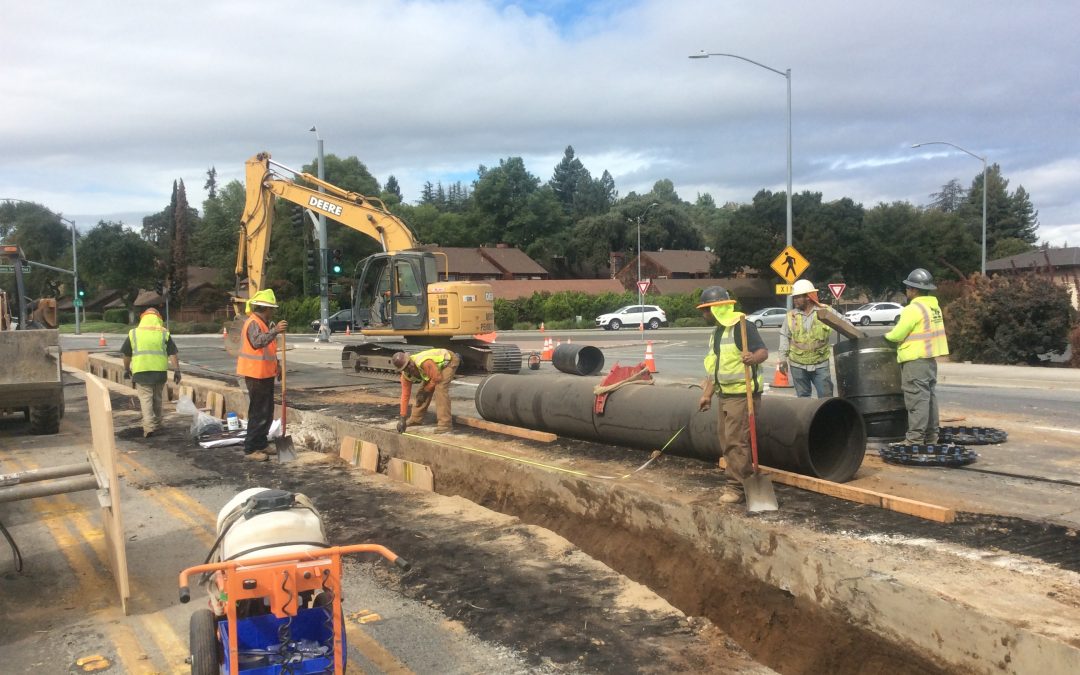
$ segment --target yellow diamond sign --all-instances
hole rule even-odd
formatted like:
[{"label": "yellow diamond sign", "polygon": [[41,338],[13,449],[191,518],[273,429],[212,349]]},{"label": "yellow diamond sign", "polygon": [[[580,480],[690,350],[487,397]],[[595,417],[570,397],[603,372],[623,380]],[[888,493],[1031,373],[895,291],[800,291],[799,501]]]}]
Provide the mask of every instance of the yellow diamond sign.
[{"label": "yellow diamond sign", "polygon": [[809,266],[809,262],[792,246],[788,246],[771,262],[771,268],[780,276],[786,280],[788,284],[792,284]]}]

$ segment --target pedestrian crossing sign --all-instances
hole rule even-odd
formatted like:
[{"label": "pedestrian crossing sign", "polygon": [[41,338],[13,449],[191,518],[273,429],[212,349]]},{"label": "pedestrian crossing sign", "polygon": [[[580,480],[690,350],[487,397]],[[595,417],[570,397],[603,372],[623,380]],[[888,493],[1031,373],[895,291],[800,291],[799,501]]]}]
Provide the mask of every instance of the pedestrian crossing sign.
[{"label": "pedestrian crossing sign", "polygon": [[809,263],[794,247],[789,245],[773,260],[770,266],[773,270],[789,284],[791,284],[802,275],[805,270],[809,267]]}]

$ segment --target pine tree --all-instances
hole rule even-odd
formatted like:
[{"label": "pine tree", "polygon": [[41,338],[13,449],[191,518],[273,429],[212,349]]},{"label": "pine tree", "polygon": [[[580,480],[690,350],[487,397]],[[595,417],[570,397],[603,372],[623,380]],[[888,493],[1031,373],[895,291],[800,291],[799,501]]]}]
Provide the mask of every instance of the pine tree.
[{"label": "pine tree", "polygon": [[216,168],[212,166],[207,172],[207,179],[204,185],[204,189],[208,192],[208,199],[215,200],[217,193],[217,181],[216,179],[217,175]]},{"label": "pine tree", "polygon": [[385,192],[396,195],[400,202],[402,199],[402,195],[399,184],[395,176],[391,175],[387,179],[385,186]]},{"label": "pine tree", "polygon": [[182,179],[175,188],[174,205],[174,225],[171,246],[171,266],[169,278],[169,292],[172,303],[181,304],[186,299],[187,291],[188,245],[191,233],[192,223],[190,210],[187,200],[185,186]]}]

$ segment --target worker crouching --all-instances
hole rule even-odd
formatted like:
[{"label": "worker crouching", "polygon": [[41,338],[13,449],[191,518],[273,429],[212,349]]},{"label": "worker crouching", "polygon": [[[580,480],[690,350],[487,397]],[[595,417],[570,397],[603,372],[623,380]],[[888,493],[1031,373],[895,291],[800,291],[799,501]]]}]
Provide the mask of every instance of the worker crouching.
[{"label": "worker crouching", "polygon": [[[452,430],[452,417],[449,387],[460,365],[460,356],[448,349],[436,348],[410,355],[399,351],[392,356],[392,364],[401,374],[400,418],[397,424],[397,432],[402,433],[410,426],[420,425],[433,397],[436,405],[437,423],[435,433],[445,433]],[[411,416],[408,411],[410,397],[413,384],[421,385],[416,395]]]}]

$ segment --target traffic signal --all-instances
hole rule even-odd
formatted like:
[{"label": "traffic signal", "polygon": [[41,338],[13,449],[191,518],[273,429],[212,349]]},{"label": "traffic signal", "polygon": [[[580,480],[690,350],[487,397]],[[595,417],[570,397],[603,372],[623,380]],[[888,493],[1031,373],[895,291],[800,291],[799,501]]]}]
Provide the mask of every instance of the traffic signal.
[{"label": "traffic signal", "polygon": [[158,294],[161,295],[164,293],[164,283],[161,279],[155,282],[155,289]]},{"label": "traffic signal", "polygon": [[85,298],[86,294],[86,290],[84,288],[80,288],[77,292],[77,296],[80,298]]},{"label": "traffic signal", "polygon": [[317,274],[317,264],[316,266],[317,255],[315,250],[309,248],[305,250],[306,256],[306,269],[307,275],[311,278],[315,278]]},{"label": "traffic signal", "polygon": [[331,262],[328,268],[330,274],[337,276],[342,274],[343,270],[342,253],[341,249],[334,249],[331,253]]},{"label": "traffic signal", "polygon": [[303,207],[298,205],[294,205],[291,210],[290,216],[290,220],[293,228],[296,233],[299,234],[303,233],[303,221],[304,213]]}]

